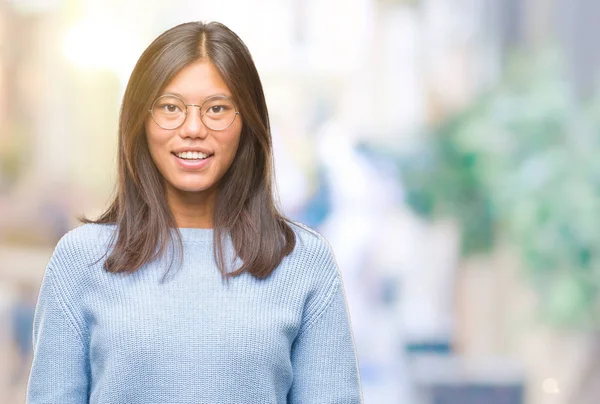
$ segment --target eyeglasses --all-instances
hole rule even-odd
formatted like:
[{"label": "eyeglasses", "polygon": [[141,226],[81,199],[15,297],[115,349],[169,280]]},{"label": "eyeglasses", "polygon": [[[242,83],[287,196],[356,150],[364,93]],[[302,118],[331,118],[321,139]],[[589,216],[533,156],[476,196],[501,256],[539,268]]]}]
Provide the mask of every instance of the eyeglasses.
[{"label": "eyeglasses", "polygon": [[187,107],[198,107],[200,110],[200,116],[203,123],[206,127],[212,130],[218,131],[226,129],[233,124],[236,117],[239,113],[236,108],[232,100],[226,96],[213,96],[206,99],[201,105],[191,104],[186,104],[180,97],[173,95],[162,95],[156,99],[149,110],[153,120],[161,128],[170,130],[179,128],[187,120]]}]

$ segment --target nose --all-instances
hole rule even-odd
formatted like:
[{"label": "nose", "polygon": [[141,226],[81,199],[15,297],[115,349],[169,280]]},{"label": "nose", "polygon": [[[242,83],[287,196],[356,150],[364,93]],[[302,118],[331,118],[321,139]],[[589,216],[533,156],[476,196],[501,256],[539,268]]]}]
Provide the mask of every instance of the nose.
[{"label": "nose", "polygon": [[208,133],[208,128],[204,124],[201,119],[200,112],[196,106],[192,105],[193,106],[188,106],[186,118],[183,124],[179,129],[179,133],[181,137],[189,137],[193,138],[197,137],[202,138],[206,137]]}]

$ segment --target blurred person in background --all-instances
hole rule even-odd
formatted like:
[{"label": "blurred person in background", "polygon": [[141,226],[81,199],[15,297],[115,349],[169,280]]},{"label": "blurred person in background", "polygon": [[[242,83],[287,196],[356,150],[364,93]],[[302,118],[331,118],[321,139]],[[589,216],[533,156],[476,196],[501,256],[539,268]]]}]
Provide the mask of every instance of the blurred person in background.
[{"label": "blurred person in background", "polygon": [[162,402],[311,403],[362,403],[361,383],[343,282],[331,248],[322,236],[302,224],[290,221],[279,212],[272,195],[272,148],[269,119],[260,78],[246,46],[237,35],[220,23],[183,23],[156,37],[137,62],[124,95],[119,125],[118,191],[110,208],[97,220],[81,219],[86,223],[61,238],[46,268],[35,314],[33,339],[34,353],[27,394],[27,403],[139,403]]}]

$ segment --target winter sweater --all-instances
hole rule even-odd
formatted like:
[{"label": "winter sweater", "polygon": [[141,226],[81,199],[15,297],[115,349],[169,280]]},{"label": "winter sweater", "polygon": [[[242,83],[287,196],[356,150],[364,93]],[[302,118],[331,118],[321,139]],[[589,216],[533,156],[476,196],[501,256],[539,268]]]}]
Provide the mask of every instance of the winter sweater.
[{"label": "winter sweater", "polygon": [[[161,281],[174,250],[170,248],[167,256],[143,266],[132,274],[110,274],[102,266],[115,225],[85,224],[69,232],[59,241],[45,270],[35,314],[33,340],[34,354],[27,392],[27,404],[141,404],[164,403],[257,404],[267,403],[312,404],[348,404],[363,403],[358,364],[342,278],[329,245],[321,235],[299,224],[292,226],[297,237],[296,246],[267,279],[259,280],[246,273],[225,283],[213,257],[213,229],[180,228],[184,249],[165,281]],[[233,251],[229,242],[226,251]]]}]

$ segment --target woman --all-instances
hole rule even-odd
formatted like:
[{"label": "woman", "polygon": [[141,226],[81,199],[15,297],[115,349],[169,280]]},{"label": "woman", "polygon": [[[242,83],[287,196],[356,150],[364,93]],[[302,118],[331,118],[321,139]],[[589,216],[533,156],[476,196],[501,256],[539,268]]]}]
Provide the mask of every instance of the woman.
[{"label": "woman", "polygon": [[362,403],[359,373],[342,281],[329,244],[320,235],[281,216],[272,198],[272,151],[269,120],[260,79],[246,46],[232,31],[219,23],[191,23],[178,25],[159,36],[142,54],[132,73],[123,99],[119,128],[118,192],[110,208],[96,221],[83,219],[85,224],[69,232],[59,242],[44,274],[34,321],[34,355],[27,396],[28,403],[237,403]]}]

